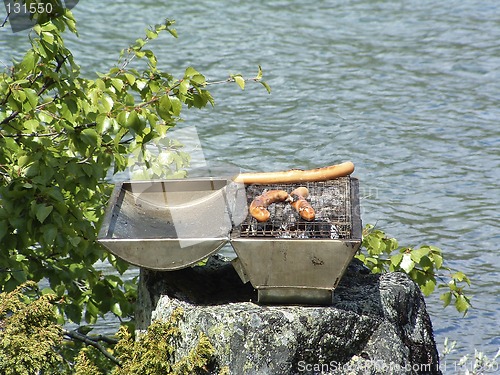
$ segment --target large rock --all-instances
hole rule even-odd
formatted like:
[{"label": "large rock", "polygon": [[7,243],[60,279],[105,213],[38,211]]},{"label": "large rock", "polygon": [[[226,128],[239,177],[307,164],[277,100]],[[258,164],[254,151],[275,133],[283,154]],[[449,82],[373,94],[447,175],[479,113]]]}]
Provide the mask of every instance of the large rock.
[{"label": "large rock", "polygon": [[391,273],[380,275],[372,275],[356,260],[352,262],[334,294],[333,306],[262,306],[252,302],[257,296],[250,284],[242,284],[231,265],[212,258],[207,266],[191,268],[173,272],[157,272],[142,270],[141,277],[139,309],[137,315],[139,328],[145,329],[153,319],[167,319],[176,308],[183,308],[184,318],[181,324],[182,337],[178,344],[177,351],[179,356],[186,355],[198,340],[200,331],[206,333],[215,349],[214,368],[229,367],[231,374],[272,374],[440,374],[438,354],[436,348],[430,319],[426,311],[424,299],[415,283],[402,273]]}]

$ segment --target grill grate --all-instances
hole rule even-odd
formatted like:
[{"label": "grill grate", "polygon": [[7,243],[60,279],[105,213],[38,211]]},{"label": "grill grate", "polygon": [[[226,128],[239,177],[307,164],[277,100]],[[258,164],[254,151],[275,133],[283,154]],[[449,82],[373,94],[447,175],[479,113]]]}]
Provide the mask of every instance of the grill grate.
[{"label": "grill grate", "polygon": [[327,239],[352,239],[351,197],[350,184],[350,177],[342,177],[334,180],[322,182],[308,182],[296,184],[250,185],[246,187],[247,202],[249,206],[253,199],[267,190],[280,189],[289,192],[300,186],[306,186],[309,190],[308,200],[316,212],[316,217],[314,221],[310,222],[303,220],[289,203],[279,203],[271,205],[268,209],[272,216],[266,223],[258,223],[249,213],[246,218],[233,232],[233,237],[256,238],[281,238],[304,239],[311,238],[316,239],[320,238]]}]

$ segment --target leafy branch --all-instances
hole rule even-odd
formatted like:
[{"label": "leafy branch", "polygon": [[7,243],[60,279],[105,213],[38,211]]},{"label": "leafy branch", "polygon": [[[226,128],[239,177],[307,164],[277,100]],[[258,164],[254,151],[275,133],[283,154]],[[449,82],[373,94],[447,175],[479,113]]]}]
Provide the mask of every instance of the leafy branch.
[{"label": "leafy branch", "polygon": [[263,76],[263,72],[261,67],[259,64],[258,68],[258,72],[256,76],[252,78],[245,78],[240,74],[230,74],[229,78],[225,80],[209,82],[206,82],[206,85],[213,85],[229,83],[234,82],[244,91],[246,82],[258,82],[264,86],[268,93],[271,93],[271,89],[267,82],[262,81]]},{"label": "leafy branch", "polygon": [[[465,287],[470,285],[470,279],[462,272],[454,272],[443,264],[442,250],[433,245],[424,245],[416,248],[405,246],[400,246],[395,238],[388,237],[384,232],[371,225],[364,227],[362,246],[365,251],[355,256],[375,273],[394,272],[405,272],[411,279],[415,281],[426,297],[435,291],[435,287],[448,289],[448,291],[441,294],[440,298],[444,303],[444,307],[449,306],[453,300],[456,311],[466,314],[471,305],[470,299],[465,292]],[[438,279],[441,283],[437,284]]]}]

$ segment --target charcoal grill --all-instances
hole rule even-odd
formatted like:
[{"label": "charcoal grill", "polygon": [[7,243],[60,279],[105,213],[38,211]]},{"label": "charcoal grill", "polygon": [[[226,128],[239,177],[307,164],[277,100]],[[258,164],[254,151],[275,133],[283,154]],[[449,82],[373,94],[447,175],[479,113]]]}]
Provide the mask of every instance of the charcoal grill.
[{"label": "charcoal grill", "polygon": [[[227,243],[231,244],[237,256],[233,261],[233,266],[244,283],[249,282],[258,290],[258,303],[286,303],[331,304],[334,290],[361,243],[361,222],[359,208],[358,179],[348,176],[327,181],[264,185],[245,185],[226,179],[209,178],[120,183],[116,185],[98,240],[115,255],[137,266],[158,270],[174,270],[191,266],[217,252]],[[248,214],[248,206],[255,197],[269,189],[281,189],[290,192],[298,186],[306,186],[310,193],[308,200],[316,211],[315,221],[302,220],[289,203],[277,203],[268,207],[272,217],[266,223],[259,223]]]}]

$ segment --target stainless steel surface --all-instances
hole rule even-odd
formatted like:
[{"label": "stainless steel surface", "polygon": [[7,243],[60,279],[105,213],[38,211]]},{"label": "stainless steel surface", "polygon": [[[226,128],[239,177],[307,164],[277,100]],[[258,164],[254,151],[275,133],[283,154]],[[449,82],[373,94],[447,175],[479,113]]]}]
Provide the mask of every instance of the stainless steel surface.
[{"label": "stainless steel surface", "polygon": [[[258,239],[233,239],[232,243],[247,277],[253,286],[258,290],[259,302],[283,301],[298,303],[310,303],[327,304],[331,303],[332,294],[350,262],[360,245],[360,241],[304,239],[288,239],[280,240]],[[311,290],[321,290],[321,299],[312,298]],[[293,294],[283,287],[291,288],[298,293]],[[262,290],[266,290],[263,295]]]},{"label": "stainless steel surface", "polygon": [[[235,211],[238,203],[237,188],[222,179],[197,179],[193,180],[175,180],[136,182],[128,182],[117,185],[110,201],[105,220],[100,232],[98,240],[114,254],[132,264],[150,269],[173,270],[186,267],[196,263],[217,251],[228,241],[234,215],[230,213],[231,206]],[[239,211],[245,210],[243,206]]]},{"label": "stainless steel surface", "polygon": [[328,305],[332,304],[333,298],[333,288],[300,287],[294,286],[296,287],[260,287],[258,290],[258,302],[265,304],[295,304]]},{"label": "stainless steel surface", "polygon": [[[286,303],[331,304],[333,296],[333,292],[361,243],[361,224],[359,208],[358,183],[356,179],[347,177],[326,182],[308,184],[311,205],[315,208],[316,218],[314,222],[306,222],[300,219],[287,204],[276,204],[270,207],[271,219],[266,223],[257,223],[255,219],[249,217],[239,226],[232,231],[231,243],[238,256],[238,261],[235,268],[243,281],[249,280],[258,291],[259,303]],[[297,186],[268,185],[270,186],[248,186],[247,191],[249,201],[266,189],[284,189],[290,191]]]},{"label": "stainless steel surface", "polygon": [[259,303],[286,303],[331,304],[333,292],[361,243],[361,223],[359,209],[358,180],[348,176],[330,181],[306,183],[309,193],[308,200],[316,211],[316,219],[311,222],[303,221],[288,203],[277,203],[270,206],[271,218],[267,223],[259,223],[248,214],[248,203],[267,189],[281,189],[291,192],[298,184],[244,186],[224,179],[193,179],[139,182],[128,182],[117,185],[110,202],[104,223],[99,235],[99,241],[117,256],[140,267],[161,270],[174,270],[190,266],[216,252],[229,241],[239,257],[233,264],[242,281],[249,282],[258,290]]}]

